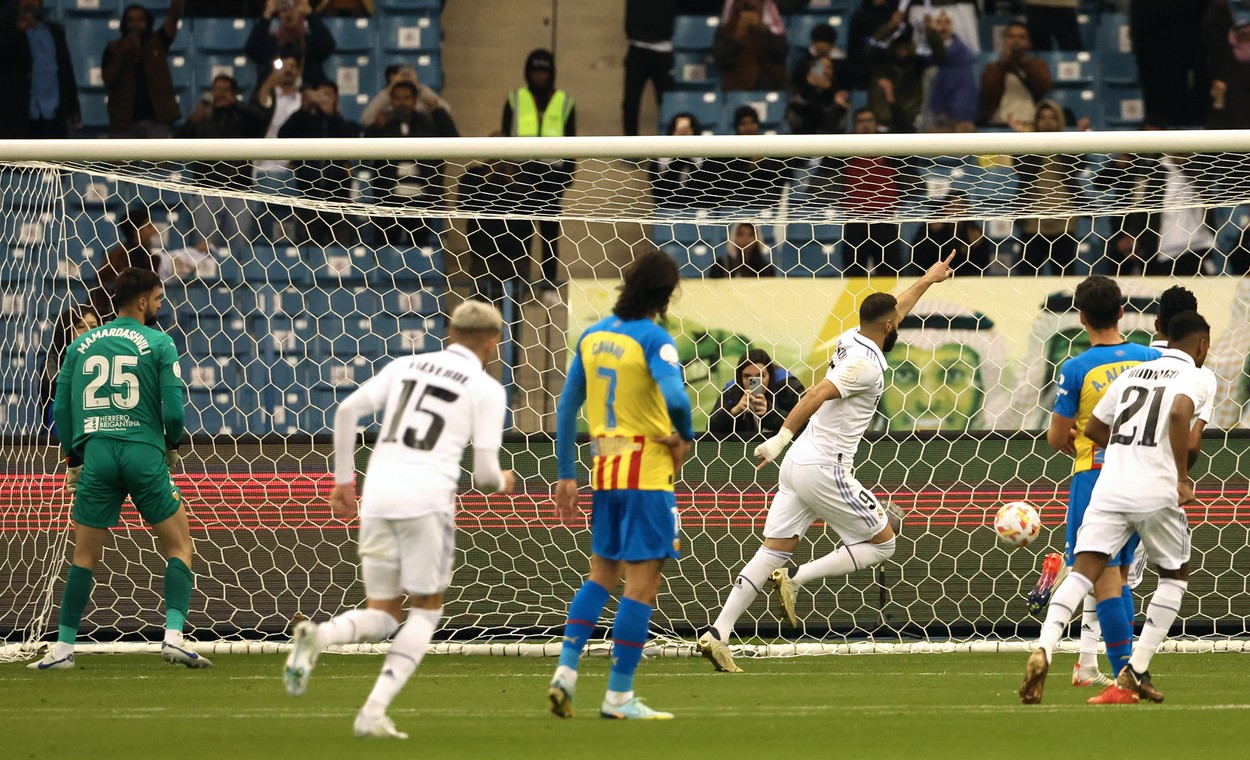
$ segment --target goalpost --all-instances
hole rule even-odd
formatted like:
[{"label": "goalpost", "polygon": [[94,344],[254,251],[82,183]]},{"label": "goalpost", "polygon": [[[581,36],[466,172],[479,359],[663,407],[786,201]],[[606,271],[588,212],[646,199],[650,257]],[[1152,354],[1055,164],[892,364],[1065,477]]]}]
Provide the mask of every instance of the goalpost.
[{"label": "goalpost", "polygon": [[[883,566],[810,588],[800,599],[803,628],[790,632],[761,597],[738,625],[742,654],[1024,649],[1040,625],[1024,605],[1046,551],[1061,551],[1070,458],[1050,451],[1043,439],[1060,362],[1083,347],[1071,290],[1089,272],[1114,274],[1130,297],[1122,329],[1130,340],[1150,340],[1159,292],[1175,283],[1192,289],[1214,329],[1211,359],[1221,390],[1195,479],[1193,579],[1169,649],[1245,651],[1250,631],[1250,511],[1244,472],[1250,343],[1250,282],[1239,275],[1250,258],[1250,133],[1202,132],[400,140],[4,141],[0,151],[0,661],[28,657],[54,633],[71,531],[60,456],[45,424],[46,356],[71,305],[100,304],[99,275],[129,220],[165,274],[167,303],[161,321],[182,355],[191,442],[176,478],[188,500],[197,552],[189,636],[210,651],[273,651],[296,614],[322,619],[362,600],[352,529],[328,514],[330,427],[334,404],[390,356],[442,346],[446,315],[465,297],[495,297],[510,324],[497,372],[509,389],[510,427],[503,463],[518,472],[518,495],[461,497],[457,564],[437,651],[538,655],[557,653],[567,603],[585,568],[588,529],[559,525],[548,502],[555,475],[554,412],[572,340],[612,305],[621,268],[650,244],[676,257],[685,277],[666,326],[676,336],[702,433],[748,347],[765,349],[778,367],[777,379],[812,384],[866,292],[902,289],[934,250],[960,249],[955,280],[931,292],[902,327],[880,413],[857,458],[858,479],[908,512],[897,554]],[[689,655],[692,632],[713,618],[735,573],[755,551],[777,469],[754,470],[752,429],[743,437],[702,434],[678,484],[684,557],[669,567],[653,621],[653,654]],[[153,537],[130,512],[113,533],[81,632],[87,651],[141,649],[160,629],[160,558]],[[1011,553],[988,528],[998,504],[1020,498],[1038,505],[1046,528],[1036,545]],[[774,276],[715,276],[737,268],[716,264],[750,222]],[[1128,273],[1178,242],[1198,274],[1168,277]],[[540,221],[559,221],[559,282],[543,284]],[[837,538],[815,527],[797,559],[831,550]],[[363,429],[362,471],[373,426]],[[253,164],[271,161],[252,183]],[[1154,590],[1149,571],[1138,593]]]}]

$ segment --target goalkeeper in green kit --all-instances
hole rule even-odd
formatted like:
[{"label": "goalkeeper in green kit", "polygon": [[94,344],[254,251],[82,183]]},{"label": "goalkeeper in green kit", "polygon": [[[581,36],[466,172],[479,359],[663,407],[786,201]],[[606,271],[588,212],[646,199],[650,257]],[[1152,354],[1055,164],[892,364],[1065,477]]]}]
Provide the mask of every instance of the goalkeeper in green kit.
[{"label": "goalkeeper in green kit", "polygon": [[60,607],[58,641],[43,659],[27,666],[39,670],[74,668],[74,641],[92,590],[94,570],[100,560],[109,529],[119,523],[121,506],[127,496],[156,534],[167,562],[163,586],[166,605],[165,635],[161,650],[164,661],[193,668],[211,667],[211,662],[186,648],[182,634],[192,589],[192,544],[182,496],[169,471],[179,461],[178,448],[184,427],[184,388],[176,350],[170,337],[151,326],[161,305],[163,288],[159,276],[148,270],[129,268],[119,274],[113,286],[113,301],[118,317],[83,334],[69,346],[56,383],[54,415],[67,465],[66,490],[73,496],[74,548]]}]

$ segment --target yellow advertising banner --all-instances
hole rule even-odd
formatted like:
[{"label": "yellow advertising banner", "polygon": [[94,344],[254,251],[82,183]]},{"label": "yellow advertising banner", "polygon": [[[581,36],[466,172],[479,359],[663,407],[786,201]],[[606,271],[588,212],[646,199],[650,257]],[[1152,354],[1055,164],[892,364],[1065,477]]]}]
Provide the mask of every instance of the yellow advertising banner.
[{"label": "yellow advertising banner", "polygon": [[[958,277],[933,287],[902,326],[899,342],[887,357],[890,373],[875,428],[879,430],[1036,430],[1046,427],[1054,397],[1054,384],[1062,361],[1088,347],[1071,294],[1082,278]],[[684,280],[670,308],[667,328],[677,341],[695,406],[695,429],[703,429],[723,390],[735,381],[735,370],[748,347],[761,348],[806,387],[823,376],[839,334],[857,325],[857,307],[865,296],[877,290],[899,293],[912,283],[889,278],[795,279]],[[1239,426],[1248,393],[1245,368],[1250,341],[1250,281],[1231,277],[1163,278],[1118,278],[1128,300],[1121,328],[1126,339],[1147,344],[1153,339],[1157,295],[1177,283],[1193,291],[1212,329],[1213,349],[1208,364],[1221,380],[1214,427]],[[608,280],[578,280],[570,283],[570,348],[585,328],[612,310],[618,282]]]}]

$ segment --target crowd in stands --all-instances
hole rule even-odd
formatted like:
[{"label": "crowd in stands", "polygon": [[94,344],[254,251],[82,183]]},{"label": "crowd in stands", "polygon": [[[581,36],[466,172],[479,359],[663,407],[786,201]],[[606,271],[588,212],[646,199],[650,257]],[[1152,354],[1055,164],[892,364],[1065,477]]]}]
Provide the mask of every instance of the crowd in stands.
[{"label": "crowd in stands", "polygon": [[[700,114],[685,110],[664,113],[667,134],[689,135],[718,130],[746,136],[783,131],[812,134],[990,130],[1057,131],[1102,126],[1069,97],[1047,51],[1079,51],[1107,35],[1089,33],[1124,13],[1140,92],[1144,118],[1135,127],[1250,127],[1250,21],[1238,0],[928,0],[624,0],[626,38],[622,133],[636,134],[643,95],[649,82],[660,102],[686,85],[675,56],[678,19],[702,16],[710,29],[703,59],[727,105],[723,125],[701,123]],[[101,85],[107,94],[107,135],[134,138],[457,137],[451,105],[407,63],[388,66],[384,85],[362,111],[343,112],[337,78],[327,68],[338,47],[326,17],[371,15],[371,0],[173,0],[163,14],[137,4],[123,7],[115,39],[98,40]],[[662,159],[649,166],[654,200],[659,209],[761,208],[777,204],[788,189],[798,186],[858,217],[877,218],[913,201],[924,182],[898,159],[862,157],[808,162],[772,158]],[[13,106],[0,110],[0,137],[70,137],[83,116],[65,29],[45,12],[44,0],[7,0],[0,12],[0,97]],[[473,166],[453,189],[442,161],[416,160],[372,164],[371,201],[420,209],[502,209],[546,216],[559,210],[577,168],[569,159]],[[237,198],[205,196],[191,212],[196,245],[203,251],[256,232],[301,244],[350,246],[365,241],[403,248],[436,246],[441,222],[414,215],[363,225],[326,208],[272,204],[257,215]],[[1019,191],[1024,199],[1078,198],[1077,174],[1093,172],[1100,192],[1151,194],[1165,201],[1203,192],[1203,180],[1177,158],[1085,167],[1079,157],[1023,156],[1014,165]],[[554,293],[559,281],[560,222],[546,218],[536,223],[470,221],[469,236],[483,293],[497,294],[506,283],[528,280],[540,294]],[[251,65],[255,88],[241,88],[239,75],[217,74],[195,104],[179,104],[170,62],[182,19],[188,15],[247,14],[253,18],[241,51]],[[330,202],[351,199],[356,163],[322,160],[201,163],[189,167],[198,182],[232,191],[255,187]],[[1118,271],[1210,271],[1208,233],[1177,233],[1186,224],[1205,229],[1202,219],[1163,211],[1132,217],[1108,248]],[[556,85],[556,59],[549,51],[535,49],[524,62],[524,85],[507,93],[498,134],[543,137],[577,135],[575,99]],[[899,224],[883,221],[844,225],[844,274],[915,270],[931,234],[960,241],[980,257],[987,245],[979,225],[936,227],[903,250]],[[1079,255],[1074,217],[1022,219],[1017,273],[1072,274]],[[769,276],[777,271],[767,257],[736,241],[706,274]],[[767,115],[757,102],[729,97],[782,92],[781,106]],[[531,278],[528,261],[531,242],[537,243],[540,272]],[[947,208],[969,203],[965,196],[939,199]]]}]

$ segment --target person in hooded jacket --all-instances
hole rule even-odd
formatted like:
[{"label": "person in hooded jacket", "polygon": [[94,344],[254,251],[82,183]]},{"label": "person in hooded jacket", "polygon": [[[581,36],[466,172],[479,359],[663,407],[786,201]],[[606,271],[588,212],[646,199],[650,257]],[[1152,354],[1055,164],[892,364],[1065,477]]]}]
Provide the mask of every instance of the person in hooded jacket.
[{"label": "person in hooded jacket", "polygon": [[[536,49],[527,56],[524,70],[525,86],[510,92],[505,103],[502,118],[502,130],[505,135],[521,137],[555,137],[576,135],[576,114],[573,96],[555,87],[556,69],[553,53],[545,49]],[[523,162],[520,166],[516,178],[520,186],[531,188],[527,193],[528,207],[524,210],[532,213],[553,214],[558,212],[564,194],[571,183],[575,164],[571,159],[550,161],[535,160]],[[556,292],[558,277],[558,242],[561,232],[559,219],[542,219],[536,223],[542,247],[540,259],[543,279],[538,288],[546,301],[558,299]]]}]

